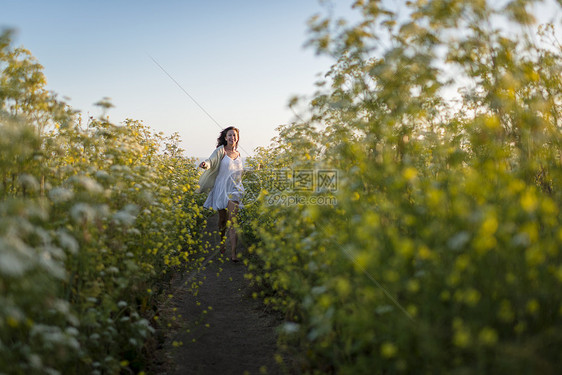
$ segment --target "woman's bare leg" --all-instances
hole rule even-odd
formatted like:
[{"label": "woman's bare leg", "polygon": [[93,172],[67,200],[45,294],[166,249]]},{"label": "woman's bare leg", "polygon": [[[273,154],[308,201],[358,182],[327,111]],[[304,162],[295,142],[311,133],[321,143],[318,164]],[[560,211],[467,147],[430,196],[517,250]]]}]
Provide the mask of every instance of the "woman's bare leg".
[{"label": "woman's bare leg", "polygon": [[219,216],[219,224],[218,222],[220,237],[220,245],[221,253],[224,253],[226,248],[226,229],[228,218],[228,214],[227,209],[220,209],[222,210],[218,210]]},{"label": "woman's bare leg", "polygon": [[238,260],[236,253],[237,242],[238,238],[237,237],[237,233],[235,227],[235,220],[239,205],[238,202],[229,200],[227,208],[228,214],[228,219],[230,222],[230,226],[229,231],[231,247],[231,260],[236,261]]}]

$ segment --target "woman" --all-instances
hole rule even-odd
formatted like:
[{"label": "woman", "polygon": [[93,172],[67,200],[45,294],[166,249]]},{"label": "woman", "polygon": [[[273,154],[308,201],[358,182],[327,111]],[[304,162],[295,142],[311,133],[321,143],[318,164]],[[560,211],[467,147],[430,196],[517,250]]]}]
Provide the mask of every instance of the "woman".
[{"label": "woman", "polygon": [[241,181],[243,170],[243,164],[237,149],[239,137],[239,130],[231,126],[221,131],[219,138],[217,140],[217,147],[210,157],[198,166],[205,170],[200,179],[198,192],[204,192],[210,190],[209,194],[204,204],[204,208],[212,208],[218,210],[219,214],[219,227],[221,235],[221,252],[224,253],[226,245],[225,235],[227,223],[230,222],[229,232],[231,245],[231,259],[234,263],[239,261],[236,255],[236,249],[238,237],[234,225],[234,220],[238,211],[241,206],[241,200],[244,193],[244,189]]}]

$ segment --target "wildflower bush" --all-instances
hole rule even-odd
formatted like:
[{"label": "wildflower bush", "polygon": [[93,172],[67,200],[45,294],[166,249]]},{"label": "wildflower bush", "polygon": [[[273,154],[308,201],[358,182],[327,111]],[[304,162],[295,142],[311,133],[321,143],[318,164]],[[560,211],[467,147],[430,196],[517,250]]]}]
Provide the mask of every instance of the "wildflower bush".
[{"label": "wildflower bush", "polygon": [[[119,127],[102,118],[84,121],[54,94],[46,90],[42,67],[26,49],[11,47],[10,32],[3,32],[0,41],[0,374],[45,374],[141,372],[146,367],[144,347],[158,323],[157,303],[169,297],[163,294],[172,272],[198,266],[201,261],[201,235],[198,230],[203,219],[194,191],[197,175],[194,161],[184,157],[178,146],[177,134],[169,137],[154,133],[140,122],[129,120]],[[100,105],[109,107],[105,100]]]},{"label": "wildflower bush", "polygon": [[[501,1],[409,1],[399,14],[380,1],[356,1],[354,7],[360,16],[354,24],[320,15],[311,19],[311,47],[336,59],[300,122],[282,127],[272,145],[258,151],[254,161],[264,165],[260,172],[263,189],[259,201],[247,208],[246,236],[257,239],[249,278],[269,287],[265,301],[286,313],[291,322],[284,326],[284,339],[299,346],[304,373],[370,373],[555,374],[562,366],[559,350],[562,345],[562,268],[560,210],[562,201],[561,136],[562,51],[553,24],[536,28],[530,8],[535,1]],[[324,191],[317,181],[306,194],[276,183],[275,174],[282,170],[337,170],[337,189]],[[270,197],[281,192],[311,196],[330,195],[337,199],[334,204],[271,204]]]}]

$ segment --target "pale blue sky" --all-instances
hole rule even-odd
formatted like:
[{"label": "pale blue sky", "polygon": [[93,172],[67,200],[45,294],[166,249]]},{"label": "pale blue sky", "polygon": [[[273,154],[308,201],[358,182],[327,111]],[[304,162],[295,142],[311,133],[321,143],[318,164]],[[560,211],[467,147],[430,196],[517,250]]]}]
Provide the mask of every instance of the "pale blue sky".
[{"label": "pale blue sky", "polygon": [[[126,118],[142,120],[153,129],[168,134],[180,132],[183,147],[189,156],[207,156],[213,149],[220,129],[148,56],[153,57],[222,126],[235,125],[241,129],[241,147],[250,154],[255,147],[268,145],[277,126],[291,121],[295,115],[286,107],[291,95],[312,94],[317,74],[326,70],[332,62],[326,58],[318,58],[311,49],[304,49],[303,45],[307,39],[306,22],[309,17],[323,9],[317,0],[212,0],[208,1],[180,0],[151,1],[143,0],[84,1],[0,0],[0,27],[12,27],[18,30],[13,44],[29,49],[44,67],[49,89],[68,99],[71,106],[87,115],[99,116],[100,110],[92,105],[106,95],[116,107],[108,112],[111,121],[118,123]],[[336,10],[347,12],[352,0],[340,0]]]},{"label": "pale blue sky", "polygon": [[[303,48],[308,36],[305,22],[314,14],[323,11],[319,0],[92,0],[0,0],[0,28],[9,27],[16,28],[15,45],[27,47],[44,67],[49,89],[68,99],[68,103],[86,116],[99,116],[100,110],[92,105],[103,97],[110,97],[115,107],[108,112],[111,121],[118,124],[126,118],[141,120],[156,131],[163,131],[167,136],[177,131],[182,139],[182,146],[189,156],[208,156],[213,149],[220,129],[149,57],[153,58],[223,127],[234,125],[241,129],[241,153],[245,156],[259,146],[267,146],[275,133],[275,127],[294,120],[294,115],[286,106],[291,95],[312,95],[319,73],[324,73],[334,61],[316,56],[312,50]],[[352,0],[331,0],[335,14],[350,17]],[[549,20],[554,16],[544,4],[536,6],[543,15],[541,21]],[[404,10],[404,1],[387,0],[387,4],[395,10]],[[507,0],[493,0],[496,5]]]}]

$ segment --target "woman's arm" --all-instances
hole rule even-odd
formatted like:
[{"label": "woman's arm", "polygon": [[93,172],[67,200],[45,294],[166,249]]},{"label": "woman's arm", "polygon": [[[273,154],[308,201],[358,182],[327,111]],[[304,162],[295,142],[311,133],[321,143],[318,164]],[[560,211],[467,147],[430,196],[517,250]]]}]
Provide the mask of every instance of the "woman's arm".
[{"label": "woman's arm", "polygon": [[208,169],[212,167],[214,163],[219,162],[220,162],[220,157],[218,157],[219,152],[222,151],[222,146],[220,146],[215,149],[209,158],[200,163],[199,167],[204,169]]}]

